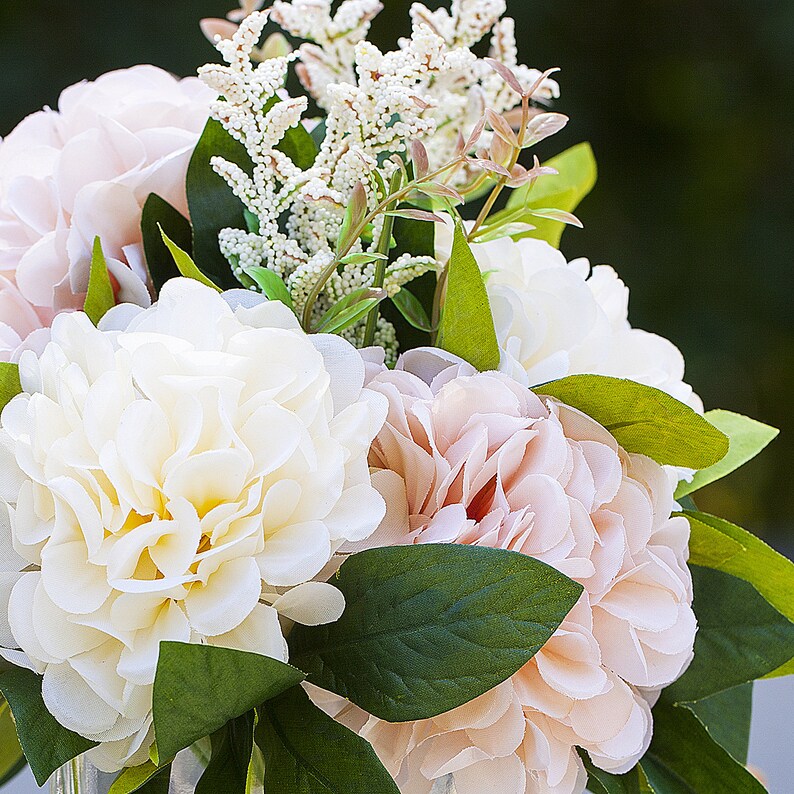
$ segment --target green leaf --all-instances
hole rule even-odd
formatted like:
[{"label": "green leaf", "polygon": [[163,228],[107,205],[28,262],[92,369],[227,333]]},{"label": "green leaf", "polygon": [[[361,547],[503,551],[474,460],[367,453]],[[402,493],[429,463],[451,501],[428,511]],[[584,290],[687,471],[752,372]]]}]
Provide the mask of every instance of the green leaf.
[{"label": "green leaf", "polygon": [[314,706],[302,688],[295,687],[279,697],[268,702],[259,710],[260,722],[256,731],[256,740],[265,758],[265,791],[269,794],[379,794],[399,794],[398,788],[379,760],[370,744]]},{"label": "green leaf", "polygon": [[[775,609],[794,622],[794,563],[781,555],[753,534],[723,519],[702,512],[684,511],[691,527],[690,560],[693,564],[714,568],[749,582]],[[794,661],[771,674],[775,677],[794,673]]]},{"label": "green leaf", "polygon": [[218,121],[211,119],[207,124],[191,158],[187,173],[187,194],[191,221],[193,225],[193,257],[202,264],[203,271],[224,289],[234,288],[239,286],[229,263],[220,250],[218,238],[220,231],[225,228],[247,228],[243,205],[222,177],[215,173],[210,163],[212,157],[219,156],[238,165],[250,174],[253,169],[253,164],[244,146],[229,135]]},{"label": "green leaf", "polygon": [[212,752],[210,761],[195,790],[195,794],[216,794],[220,792],[227,794],[246,794],[249,768],[254,742],[255,715],[252,711],[230,722],[211,737]]},{"label": "green leaf", "polygon": [[259,704],[303,680],[304,675],[300,670],[268,657],[256,654],[205,645],[161,642],[153,698],[153,714],[157,753],[160,760],[172,758],[179,751],[222,728],[229,721],[246,713]]},{"label": "green leaf", "polygon": [[124,769],[114,781],[107,794],[133,794],[133,792],[141,792],[141,794],[168,794],[170,779],[171,765],[158,766],[148,760],[145,764],[135,767]]},{"label": "green leaf", "polygon": [[0,674],[0,690],[10,705],[16,725],[18,738],[36,780],[40,786],[44,785],[53,772],[69,761],[96,746],[96,744],[66,729],[57,722],[47,709],[42,698],[42,678],[30,670],[19,668],[14,668]]},{"label": "green leaf", "polygon": [[433,329],[432,324],[421,302],[407,289],[403,286],[392,299],[392,303],[396,306],[402,316],[413,328],[430,333]]},{"label": "green leaf", "polygon": [[521,554],[491,548],[447,544],[379,548],[350,556],[332,582],[344,593],[347,607],[339,622],[319,627],[295,626],[290,636],[292,662],[306,672],[311,683],[340,694],[381,719],[397,722],[429,718],[462,705],[504,681],[524,665],[544,645],[579,598],[582,587],[540,561]]},{"label": "green leaf", "polygon": [[312,136],[301,123],[287,130],[282,140],[276,148],[288,156],[298,168],[304,171],[312,167],[318,154],[319,147]]},{"label": "green leaf", "polygon": [[458,223],[456,227],[452,252],[447,268],[447,287],[437,340],[438,346],[467,361],[480,371],[497,370],[500,360],[500,352],[489,300],[481,271],[467,241],[462,225]]},{"label": "green leaf", "polygon": [[[558,170],[558,175],[546,175],[540,178],[532,185],[521,188],[513,192],[508,201],[506,212],[525,206],[531,208],[545,208],[550,207],[572,213],[584,198],[592,191],[597,179],[597,165],[589,143],[580,143],[543,164]],[[562,234],[566,227],[565,223],[550,219],[531,220],[535,229],[521,233],[518,237],[530,237],[545,240],[555,247],[559,247]],[[498,213],[488,222],[498,221]]]},{"label": "green leaf", "polygon": [[22,392],[19,373],[19,368],[17,364],[6,362],[0,362],[0,412],[4,409],[7,404],[16,396]]},{"label": "green leaf", "polygon": [[655,794],[642,768],[638,765],[628,772],[622,775],[616,775],[600,769],[593,764],[585,751],[579,749],[579,754],[582,759],[585,768],[588,774],[588,790],[594,794]]},{"label": "green leaf", "polygon": [[289,291],[284,281],[276,272],[264,267],[252,267],[245,270],[246,274],[250,276],[268,299],[282,302],[294,312],[294,305]]},{"label": "green leaf", "polygon": [[712,738],[694,713],[686,708],[660,703],[654,710],[654,729],[652,742],[648,752],[641,762],[641,766],[656,794],[758,794],[764,794],[765,790],[761,783]]},{"label": "green leaf", "polygon": [[691,483],[681,481],[676,492],[676,498],[692,493],[703,487],[728,475],[758,455],[779,433],[777,429],[736,413],[723,410],[714,410],[706,413],[705,418],[729,438],[729,450],[723,459],[714,465],[696,473]]},{"label": "green leaf", "polygon": [[115,297],[105,257],[102,248],[100,238],[96,237],[94,241],[87,294],[85,299],[84,310],[95,326],[109,310],[115,306]]},{"label": "green leaf", "polygon": [[674,703],[694,702],[767,675],[794,657],[794,624],[768,603],[750,583],[720,571],[693,565],[694,608],[699,624],[695,642],[694,660],[681,678],[663,692],[663,698]]},{"label": "green leaf", "polygon": [[192,229],[188,220],[166,201],[153,192],[148,198],[143,208],[141,224],[144,248],[148,269],[157,294],[168,280],[180,275],[173,258],[163,240],[160,229],[162,228],[168,236],[176,245],[189,254],[192,254]]},{"label": "green leaf", "polygon": [[6,783],[25,767],[26,762],[17,737],[16,728],[12,717],[10,708],[4,697],[0,696],[0,787]]},{"label": "green leaf", "polygon": [[372,308],[380,303],[388,296],[384,290],[365,287],[351,292],[334,305],[322,317],[314,330],[319,333],[337,333],[353,325],[367,315]]},{"label": "green leaf", "polygon": [[715,741],[741,763],[746,765],[748,753],[751,723],[753,683],[748,683],[686,705],[698,718]]},{"label": "green leaf", "polygon": [[627,451],[646,455],[661,464],[700,469],[713,465],[725,455],[728,449],[728,438],[693,410],[662,391],[633,381],[595,375],[575,375],[535,388],[537,393],[555,398],[587,414],[606,428]]},{"label": "green leaf", "polygon": [[197,281],[220,292],[220,288],[204,275],[198,268],[190,255],[184,251],[166,235],[166,233],[160,228],[162,239],[171,254],[179,272],[183,276]]}]

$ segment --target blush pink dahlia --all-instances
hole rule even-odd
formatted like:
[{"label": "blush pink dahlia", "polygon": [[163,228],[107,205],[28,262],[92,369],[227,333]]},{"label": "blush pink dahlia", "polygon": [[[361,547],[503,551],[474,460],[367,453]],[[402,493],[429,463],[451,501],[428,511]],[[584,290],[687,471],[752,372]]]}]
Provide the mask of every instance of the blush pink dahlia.
[{"label": "blush pink dahlia", "polygon": [[651,707],[660,688],[678,678],[691,660],[696,627],[687,561],[689,528],[685,518],[672,517],[674,484],[666,470],[644,456],[626,453],[603,427],[575,409],[539,396],[501,373],[470,374],[466,364],[437,372],[440,359],[425,351],[404,355],[396,372],[380,371],[368,385],[388,398],[389,418],[372,445],[373,481],[385,497],[390,512],[369,544],[452,542],[508,549],[541,559],[585,586],[581,599],[546,646],[510,680],[467,705],[428,721],[395,725],[372,718],[343,701],[323,698],[327,710],[369,739],[405,794],[429,794],[436,780],[452,773],[458,794],[550,792],[568,794],[585,790],[586,776],[576,747],[585,749],[596,766],[617,773],[629,770],[647,749],[652,734]]},{"label": "blush pink dahlia", "polygon": [[0,360],[10,360],[33,331],[48,326],[56,312],[82,308],[95,235],[101,237],[120,300],[145,305],[150,303],[140,230],[141,210],[150,193],[157,193],[186,215],[185,175],[190,156],[208,117],[213,93],[197,79],[179,80],[154,66],[138,66],[105,74],[94,82],[79,83],[63,91],[57,111],[46,109],[28,117],[0,143]]}]

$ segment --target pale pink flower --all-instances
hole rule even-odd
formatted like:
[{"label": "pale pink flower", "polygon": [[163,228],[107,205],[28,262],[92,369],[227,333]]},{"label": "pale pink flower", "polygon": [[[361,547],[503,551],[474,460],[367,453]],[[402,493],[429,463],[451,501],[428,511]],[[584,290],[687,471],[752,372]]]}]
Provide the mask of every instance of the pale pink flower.
[{"label": "pale pink flower", "polygon": [[568,794],[585,790],[586,776],[576,748],[584,748],[598,767],[617,773],[628,771],[646,751],[652,734],[651,707],[660,688],[677,679],[691,660],[696,627],[687,565],[689,528],[685,518],[672,517],[674,478],[649,458],[625,452],[602,426],[575,409],[540,397],[502,373],[477,374],[463,363],[444,369],[444,355],[421,351],[404,355],[396,371],[381,370],[368,385],[388,398],[390,407],[386,423],[372,445],[373,480],[390,508],[385,521],[366,545],[452,542],[508,549],[542,560],[584,585],[584,594],[546,646],[516,675],[483,697],[435,719],[409,724],[389,725],[327,695],[317,698],[329,712],[369,739],[405,794],[430,794],[434,781],[453,772],[458,794],[550,792]]},{"label": "pale pink flower", "polygon": [[0,359],[13,357],[17,336],[22,342],[34,329],[47,326],[56,312],[82,308],[94,237],[100,235],[120,300],[145,305],[150,303],[140,226],[142,207],[150,193],[156,193],[187,215],[185,179],[188,162],[209,114],[213,93],[197,79],[180,80],[154,66],[138,66],[105,74],[94,82],[79,83],[63,91],[57,111],[46,109],[28,117],[0,143],[0,268],[2,299],[0,303]]}]

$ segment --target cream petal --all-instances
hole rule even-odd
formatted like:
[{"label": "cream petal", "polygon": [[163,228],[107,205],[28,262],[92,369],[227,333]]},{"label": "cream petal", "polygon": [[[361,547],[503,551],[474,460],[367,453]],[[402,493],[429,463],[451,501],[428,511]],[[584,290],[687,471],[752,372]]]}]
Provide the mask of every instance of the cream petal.
[{"label": "cream petal", "polygon": [[290,525],[277,531],[266,539],[264,551],[257,559],[262,578],[268,584],[276,586],[292,586],[310,580],[320,571],[331,555],[331,547],[329,533],[325,524],[319,521]]},{"label": "cream petal", "polygon": [[272,607],[260,603],[255,606],[253,610],[241,624],[229,632],[208,638],[209,643],[216,646],[255,653],[273,658],[284,662],[288,662],[288,650],[286,641],[283,636],[279,620],[278,612]]},{"label": "cream petal", "polygon": [[258,567],[255,560],[248,558],[240,558],[225,563],[210,577],[206,584],[196,583],[192,586],[185,600],[185,605],[190,623],[194,631],[207,636],[215,636],[228,633],[239,625],[251,614],[259,600],[262,586]]},{"label": "cream petal", "polygon": [[307,582],[289,590],[273,602],[272,607],[281,615],[297,623],[313,626],[336,622],[343,614],[345,607],[345,599],[340,590],[330,584],[319,582]]}]

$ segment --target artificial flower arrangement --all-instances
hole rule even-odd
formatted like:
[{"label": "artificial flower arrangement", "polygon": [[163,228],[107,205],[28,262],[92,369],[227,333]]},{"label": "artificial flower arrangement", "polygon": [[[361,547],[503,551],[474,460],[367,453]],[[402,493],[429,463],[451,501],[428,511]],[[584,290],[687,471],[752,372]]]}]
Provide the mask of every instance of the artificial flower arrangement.
[{"label": "artificial flower arrangement", "polygon": [[[551,73],[522,67],[504,0],[453,0],[450,11],[412,5],[413,34],[385,55],[365,39],[379,0],[278,0],[267,11],[259,1],[203,26],[224,60],[181,82],[152,66],[133,67],[66,90],[57,110],[31,115],[0,144],[0,405],[0,692],[0,780],[8,780],[27,760],[41,785],[53,775],[55,791],[74,791],[86,766],[105,772],[103,792],[165,792],[185,757],[197,762],[196,793],[458,794],[762,792],[746,764],[752,680],[794,672],[794,567],[756,537],[723,519],[698,512],[690,495],[760,453],[777,431],[727,411],[707,412],[684,378],[683,358],[671,342],[628,325],[628,290],[610,267],[566,260],[558,249],[563,230],[596,180],[592,151],[582,144],[544,163],[521,155],[562,128],[568,118],[547,108],[560,94]],[[284,88],[293,65],[306,94],[291,98]],[[490,36],[489,59],[471,50]]]}]

